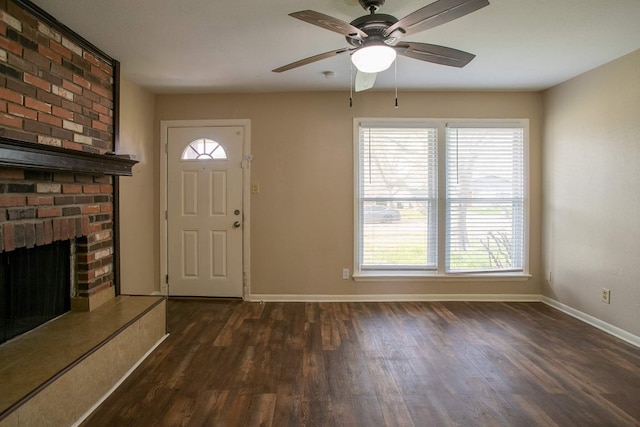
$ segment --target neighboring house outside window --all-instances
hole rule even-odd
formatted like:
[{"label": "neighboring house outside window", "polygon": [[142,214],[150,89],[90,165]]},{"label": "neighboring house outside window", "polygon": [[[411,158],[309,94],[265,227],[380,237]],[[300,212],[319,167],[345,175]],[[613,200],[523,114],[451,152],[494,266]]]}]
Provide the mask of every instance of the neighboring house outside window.
[{"label": "neighboring house outside window", "polygon": [[491,275],[527,275],[527,161],[528,120],[496,121],[366,119],[355,119],[355,207],[356,253],[355,278],[404,276]]}]

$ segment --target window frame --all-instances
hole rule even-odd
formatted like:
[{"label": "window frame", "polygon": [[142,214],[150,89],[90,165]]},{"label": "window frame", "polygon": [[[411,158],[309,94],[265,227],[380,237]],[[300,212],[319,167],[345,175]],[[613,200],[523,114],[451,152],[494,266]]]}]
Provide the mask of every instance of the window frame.
[{"label": "window frame", "polygon": [[[482,119],[448,118],[444,119],[418,118],[353,118],[353,145],[354,187],[353,210],[354,240],[353,276],[354,281],[422,281],[431,279],[440,281],[455,280],[481,281],[489,279],[493,281],[503,281],[526,280],[532,276],[529,272],[530,228],[530,186],[529,119]],[[524,165],[523,176],[524,193],[523,198],[524,220],[523,240],[524,254],[522,271],[498,272],[494,271],[482,272],[446,272],[445,260],[447,223],[446,222],[446,135],[447,125],[461,125],[467,127],[521,127],[524,133],[523,146]],[[419,126],[437,128],[437,213],[437,246],[436,269],[432,270],[423,269],[407,270],[389,269],[362,269],[360,263],[360,231],[362,227],[359,214],[360,198],[360,126],[372,124],[378,126]]]}]

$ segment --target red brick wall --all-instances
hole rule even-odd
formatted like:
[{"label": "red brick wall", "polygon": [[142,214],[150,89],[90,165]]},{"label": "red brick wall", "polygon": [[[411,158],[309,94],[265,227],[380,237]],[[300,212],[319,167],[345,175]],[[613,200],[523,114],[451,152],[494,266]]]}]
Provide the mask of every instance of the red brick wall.
[{"label": "red brick wall", "polygon": [[[0,0],[0,135],[9,138],[101,154],[114,150],[114,79],[112,63],[83,47],[84,43],[75,41],[74,35],[64,33],[12,0]],[[114,284],[113,259],[113,182],[110,176],[8,169],[0,167],[0,251],[46,244],[60,240],[77,239],[77,296],[90,296]]]},{"label": "red brick wall", "polygon": [[40,20],[31,15],[11,0],[0,0],[0,135],[21,140],[58,146],[70,149],[101,153],[113,150],[113,70],[111,65],[72,41]]}]

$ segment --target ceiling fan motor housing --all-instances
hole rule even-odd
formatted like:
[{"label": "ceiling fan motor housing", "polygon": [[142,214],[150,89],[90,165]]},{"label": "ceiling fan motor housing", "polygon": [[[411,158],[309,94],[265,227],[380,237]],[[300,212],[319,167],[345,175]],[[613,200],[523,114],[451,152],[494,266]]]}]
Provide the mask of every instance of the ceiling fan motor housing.
[{"label": "ceiling fan motor housing", "polygon": [[392,15],[382,14],[372,14],[360,17],[351,22],[350,24],[366,33],[369,36],[363,40],[358,38],[346,37],[347,42],[353,46],[357,47],[367,42],[375,39],[387,44],[391,44],[396,39],[392,38],[387,38],[384,31],[399,20]]}]

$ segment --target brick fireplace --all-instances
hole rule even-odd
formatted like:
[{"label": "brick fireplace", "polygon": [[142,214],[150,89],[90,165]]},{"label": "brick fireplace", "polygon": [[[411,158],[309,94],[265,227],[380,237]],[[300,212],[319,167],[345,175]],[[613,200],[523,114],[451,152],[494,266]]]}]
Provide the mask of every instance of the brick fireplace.
[{"label": "brick fireplace", "polygon": [[0,248],[6,252],[19,248],[30,248],[63,240],[75,240],[75,278],[72,284],[72,308],[78,310],[88,310],[115,296],[113,262],[114,255],[113,234],[113,188],[111,176],[99,175],[95,176],[68,172],[44,172],[21,169],[3,169],[0,173],[0,217],[2,224],[0,231]]},{"label": "brick fireplace", "polygon": [[[119,63],[27,0],[0,0],[0,258],[1,262],[0,288],[26,295],[25,301],[52,288],[71,293],[71,302],[65,294],[63,312],[71,305],[71,311],[27,333],[14,332],[26,328],[22,322],[11,331],[13,337],[0,345],[0,426],[29,425],[71,425],[79,421],[166,336],[166,304],[164,298],[148,296],[118,296],[118,198],[119,176],[130,176],[135,162],[125,155],[118,155]],[[61,273],[42,273],[38,266],[61,265],[64,260],[70,260]],[[62,256],[49,258],[50,246],[64,247]],[[54,275],[63,279],[44,283],[39,277]],[[69,288],[57,285],[69,276]],[[67,241],[69,245],[50,243]],[[24,251],[32,251],[23,259]]]},{"label": "brick fireplace", "polygon": [[[117,283],[116,232],[117,175],[130,175],[132,163],[120,168],[125,159],[107,155],[117,151],[118,63],[27,0],[0,0],[0,144],[7,143],[0,148],[0,252],[43,245],[62,240],[75,240],[76,253],[72,289],[72,310],[91,310],[115,296]],[[43,152],[32,147],[43,147]]]}]

